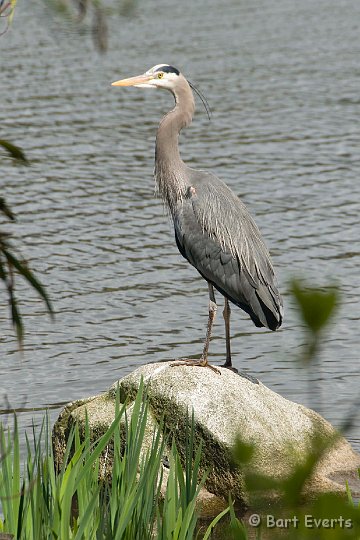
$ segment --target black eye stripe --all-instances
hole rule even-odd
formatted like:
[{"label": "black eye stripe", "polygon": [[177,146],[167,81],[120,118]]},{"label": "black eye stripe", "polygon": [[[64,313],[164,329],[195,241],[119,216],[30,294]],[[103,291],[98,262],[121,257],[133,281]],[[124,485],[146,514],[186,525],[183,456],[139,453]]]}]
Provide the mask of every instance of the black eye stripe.
[{"label": "black eye stripe", "polygon": [[159,72],[174,73],[177,75],[181,74],[180,73],[179,70],[172,66],[166,65],[160,67],[154,72]]}]

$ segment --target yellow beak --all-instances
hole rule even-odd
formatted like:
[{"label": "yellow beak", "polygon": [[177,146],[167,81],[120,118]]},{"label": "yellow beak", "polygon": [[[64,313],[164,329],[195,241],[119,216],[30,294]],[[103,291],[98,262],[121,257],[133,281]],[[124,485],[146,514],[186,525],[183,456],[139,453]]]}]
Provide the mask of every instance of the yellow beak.
[{"label": "yellow beak", "polygon": [[153,75],[148,75],[144,74],[146,75],[142,75],[129,78],[120,80],[112,83],[112,86],[133,86],[146,83],[153,79]]}]

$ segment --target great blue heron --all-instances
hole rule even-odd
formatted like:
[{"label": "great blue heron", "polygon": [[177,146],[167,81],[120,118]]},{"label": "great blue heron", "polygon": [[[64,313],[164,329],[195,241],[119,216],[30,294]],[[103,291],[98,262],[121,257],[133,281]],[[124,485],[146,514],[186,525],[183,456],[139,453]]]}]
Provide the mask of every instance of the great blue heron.
[{"label": "great blue heron", "polygon": [[198,271],[207,282],[209,291],[209,313],[206,336],[201,360],[183,360],[185,364],[211,367],[208,362],[208,351],[212,327],[217,308],[214,293],[214,286],[225,298],[224,316],[226,341],[226,358],[225,367],[231,368],[230,329],[230,301],[245,311],[257,327],[266,327],[272,330],[278,329],[282,323],[283,307],[282,300],[277,288],[271,260],[258,228],[242,201],[235,195],[227,185],[210,172],[192,169],[183,162],[179,154],[178,137],[181,130],[191,124],[195,108],[193,92],[186,78],[175,68],[166,64],[160,64],[153,67],[144,74],[114,82],[113,86],[134,86],[144,88],[159,88],[169,90],[175,98],[175,107],[164,116],[157,131],[155,157],[155,178],[157,190],[169,209],[174,223],[176,243],[180,252]]}]

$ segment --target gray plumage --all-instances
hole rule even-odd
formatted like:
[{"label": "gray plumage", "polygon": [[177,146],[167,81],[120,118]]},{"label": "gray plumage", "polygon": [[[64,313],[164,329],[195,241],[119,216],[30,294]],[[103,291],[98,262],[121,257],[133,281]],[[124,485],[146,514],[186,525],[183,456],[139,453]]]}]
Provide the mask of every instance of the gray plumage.
[{"label": "gray plumage", "polygon": [[[114,84],[165,88],[171,91],[175,99],[175,106],[162,120],[157,131],[155,158],[155,178],[157,190],[169,209],[174,223],[176,241],[180,252],[198,271],[209,282],[210,302],[208,332],[201,365],[207,365],[207,353],[214,314],[210,322],[211,309],[215,313],[216,308],[215,301],[211,286],[215,287],[226,298],[249,314],[255,325],[259,327],[264,326],[276,331],[282,323],[283,309],[282,299],[278,291],[270,256],[258,228],[243,202],[231,191],[229,187],[212,173],[192,169],[183,162],[179,154],[178,139],[180,131],[191,123],[195,108],[193,93],[184,76],[171,66],[164,64],[154,67],[142,76],[124,80]],[[227,366],[231,367],[230,343],[227,343]]]},{"label": "gray plumage", "polygon": [[274,273],[268,252],[260,236],[259,230],[242,202],[233,194],[231,190],[214,175],[201,172],[189,171],[191,186],[174,214],[175,235],[178,247],[181,253],[200,273],[208,281],[222,294],[249,314],[256,326],[265,326],[275,331],[280,326],[282,318],[282,303],[274,281]]}]

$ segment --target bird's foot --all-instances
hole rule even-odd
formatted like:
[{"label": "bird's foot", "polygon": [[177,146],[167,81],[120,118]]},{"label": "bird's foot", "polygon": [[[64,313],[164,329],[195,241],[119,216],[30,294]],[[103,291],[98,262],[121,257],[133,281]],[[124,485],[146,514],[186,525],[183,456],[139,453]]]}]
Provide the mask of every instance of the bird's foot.
[{"label": "bird's foot", "polygon": [[237,374],[239,374],[239,373],[238,369],[232,366],[232,361],[230,353],[229,355],[227,354],[225,363],[222,365],[220,366],[232,371]]},{"label": "bird's foot", "polygon": [[246,373],[247,372],[239,371],[237,368],[233,367],[231,363],[225,362],[226,363],[221,366],[222,367],[230,370],[241,377],[245,378],[246,379],[255,384],[259,384],[259,383],[258,379]]},{"label": "bird's foot", "polygon": [[226,363],[220,366],[223,367],[232,371],[237,374],[239,374],[239,372],[237,368],[233,367],[231,363],[224,362]]},{"label": "bird's foot", "polygon": [[197,366],[210,368],[211,370],[220,375],[221,374],[220,370],[213,366],[208,363],[208,359],[206,358],[202,358],[198,360],[194,359],[180,359],[175,361],[170,364],[171,367],[178,366],[193,366],[191,367]]}]

